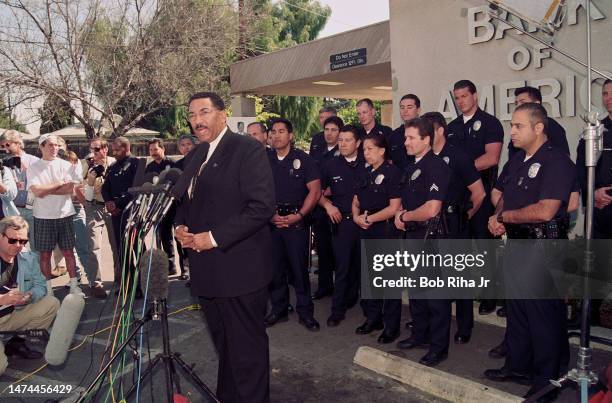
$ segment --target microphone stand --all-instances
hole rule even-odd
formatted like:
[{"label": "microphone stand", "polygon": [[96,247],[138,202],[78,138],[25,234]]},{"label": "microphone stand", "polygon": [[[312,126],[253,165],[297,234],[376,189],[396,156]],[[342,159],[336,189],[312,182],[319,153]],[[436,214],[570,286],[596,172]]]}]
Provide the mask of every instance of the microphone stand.
[{"label": "microphone stand", "polygon": [[153,319],[161,321],[162,341],[163,351],[155,356],[150,362],[137,383],[133,384],[127,393],[125,399],[128,400],[135,390],[138,383],[144,383],[148,376],[152,374],[157,364],[163,363],[164,369],[168,402],[172,402],[173,398],[174,384],[178,394],[181,394],[181,389],[179,377],[174,365],[176,363],[184,371],[186,375],[203,393],[211,402],[221,402],[201,379],[197,375],[194,370],[194,365],[189,365],[183,361],[180,353],[171,352],[170,344],[167,307],[166,299],[162,299],[153,301],[154,306]]}]

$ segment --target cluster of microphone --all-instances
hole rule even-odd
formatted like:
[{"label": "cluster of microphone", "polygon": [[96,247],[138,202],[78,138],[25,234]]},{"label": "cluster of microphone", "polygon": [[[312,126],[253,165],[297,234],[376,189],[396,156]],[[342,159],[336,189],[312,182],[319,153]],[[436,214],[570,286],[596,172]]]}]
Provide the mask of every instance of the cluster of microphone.
[{"label": "cluster of microphone", "polygon": [[128,213],[126,230],[129,232],[135,228],[141,229],[144,234],[148,233],[154,224],[158,223],[169,211],[175,198],[171,191],[183,172],[177,168],[171,168],[162,172],[158,175],[151,173],[146,174],[144,178],[144,182],[141,186],[129,188],[128,191],[134,197],[130,203],[126,206],[126,213]]}]

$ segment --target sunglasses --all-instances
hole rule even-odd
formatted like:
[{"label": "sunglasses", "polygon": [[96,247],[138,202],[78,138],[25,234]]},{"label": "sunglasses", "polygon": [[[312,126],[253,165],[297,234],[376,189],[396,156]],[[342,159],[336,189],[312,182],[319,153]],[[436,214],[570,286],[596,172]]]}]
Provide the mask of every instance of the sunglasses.
[{"label": "sunglasses", "polygon": [[90,151],[95,152],[101,152],[99,151],[103,148],[101,147],[92,147],[91,146]]},{"label": "sunglasses", "polygon": [[24,246],[30,241],[26,239],[17,239],[8,237],[7,235],[3,233],[2,235],[7,238],[8,243],[10,244],[14,244],[18,243],[23,246]]}]

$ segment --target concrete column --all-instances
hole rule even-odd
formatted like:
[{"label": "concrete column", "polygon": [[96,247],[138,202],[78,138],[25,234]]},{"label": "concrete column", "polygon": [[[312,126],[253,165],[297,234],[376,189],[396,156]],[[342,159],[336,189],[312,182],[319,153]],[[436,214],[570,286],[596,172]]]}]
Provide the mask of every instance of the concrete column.
[{"label": "concrete column", "polygon": [[231,103],[232,111],[232,115],[236,117],[256,117],[255,99],[247,97],[243,95],[238,95],[236,96],[232,96]]},{"label": "concrete column", "polygon": [[387,126],[392,127],[393,123],[393,103],[390,101],[385,101],[381,106],[381,124]]}]

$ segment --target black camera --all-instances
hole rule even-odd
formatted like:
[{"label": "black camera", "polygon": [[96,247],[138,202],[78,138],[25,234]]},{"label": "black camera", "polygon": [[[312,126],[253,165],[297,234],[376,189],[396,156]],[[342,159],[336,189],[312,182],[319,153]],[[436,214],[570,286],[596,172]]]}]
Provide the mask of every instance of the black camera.
[{"label": "black camera", "polygon": [[105,171],[105,167],[102,165],[97,165],[90,169],[96,174],[97,177],[101,177],[104,175]]},{"label": "black camera", "polygon": [[21,158],[18,156],[8,156],[1,159],[0,160],[0,169],[3,169],[3,167],[6,167],[10,169],[20,169],[21,167]]}]

